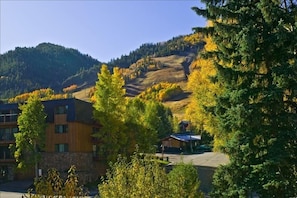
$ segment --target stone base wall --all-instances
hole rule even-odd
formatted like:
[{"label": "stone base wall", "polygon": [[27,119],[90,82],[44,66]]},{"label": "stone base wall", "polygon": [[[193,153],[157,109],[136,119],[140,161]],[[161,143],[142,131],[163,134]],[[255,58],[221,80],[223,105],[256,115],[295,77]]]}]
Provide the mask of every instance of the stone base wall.
[{"label": "stone base wall", "polygon": [[64,179],[66,178],[68,173],[67,172],[73,164],[76,168],[76,173],[78,174],[79,180],[80,183],[83,184],[97,180],[99,176],[103,174],[101,173],[102,169],[102,165],[98,162],[94,162],[93,158],[92,153],[42,153],[42,159],[39,166],[42,170],[42,175],[46,174],[48,169],[53,168],[57,169],[63,178]]}]

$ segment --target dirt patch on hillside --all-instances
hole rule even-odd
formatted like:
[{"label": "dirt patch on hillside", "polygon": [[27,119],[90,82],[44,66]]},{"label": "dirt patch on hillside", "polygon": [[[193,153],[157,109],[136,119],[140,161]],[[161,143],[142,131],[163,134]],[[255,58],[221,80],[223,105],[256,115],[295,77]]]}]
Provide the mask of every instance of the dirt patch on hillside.
[{"label": "dirt patch on hillside", "polygon": [[187,75],[188,68],[190,64],[192,59],[191,56],[193,55],[185,56],[181,56],[173,55],[171,56],[154,58],[155,61],[160,61],[164,67],[161,69],[147,72],[143,77],[139,78],[136,79],[126,84],[125,89],[126,87],[126,92],[128,96],[133,97],[139,94],[146,89],[152,86],[161,82],[168,82],[172,83],[183,84],[182,86],[184,87],[184,85],[187,80]]},{"label": "dirt patch on hillside", "polygon": [[[193,54],[190,54],[186,56],[182,56],[172,55],[172,56],[153,58],[157,61],[160,61],[164,67],[161,69],[147,72],[144,76],[138,78],[130,82],[125,85],[126,93],[128,97],[134,97],[138,95],[143,91],[155,84],[163,82],[177,83],[184,91],[183,93],[170,99],[169,101],[164,102],[164,105],[170,108],[173,113],[179,120],[183,120],[185,116],[185,110],[190,101],[189,97],[190,97],[191,93],[186,88],[187,83],[187,79],[189,67],[190,64],[193,59]],[[90,101],[89,98],[89,88],[77,92],[73,94],[75,98],[81,99],[86,101]]]}]

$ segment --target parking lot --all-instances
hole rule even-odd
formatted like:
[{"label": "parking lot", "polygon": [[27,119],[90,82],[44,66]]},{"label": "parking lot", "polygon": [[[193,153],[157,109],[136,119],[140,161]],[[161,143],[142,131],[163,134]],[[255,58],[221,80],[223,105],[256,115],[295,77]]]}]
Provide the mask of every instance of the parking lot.
[{"label": "parking lot", "polygon": [[216,152],[203,152],[205,153],[193,154],[184,154],[186,155],[180,154],[170,154],[164,153],[162,156],[162,153],[157,153],[156,155],[160,157],[166,158],[173,164],[175,164],[181,162],[187,163],[191,163],[196,166],[215,167],[213,168],[220,166],[218,165],[223,165],[228,163],[229,161],[228,157],[224,154]]}]

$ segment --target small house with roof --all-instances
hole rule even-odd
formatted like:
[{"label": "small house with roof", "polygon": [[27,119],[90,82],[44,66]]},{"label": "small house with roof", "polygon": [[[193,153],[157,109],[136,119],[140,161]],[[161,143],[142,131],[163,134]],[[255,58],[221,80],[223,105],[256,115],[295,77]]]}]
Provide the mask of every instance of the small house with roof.
[{"label": "small house with roof", "polygon": [[190,132],[185,132],[183,133],[175,133],[161,140],[162,144],[161,146],[164,152],[193,152],[199,145],[201,140],[201,136]]}]

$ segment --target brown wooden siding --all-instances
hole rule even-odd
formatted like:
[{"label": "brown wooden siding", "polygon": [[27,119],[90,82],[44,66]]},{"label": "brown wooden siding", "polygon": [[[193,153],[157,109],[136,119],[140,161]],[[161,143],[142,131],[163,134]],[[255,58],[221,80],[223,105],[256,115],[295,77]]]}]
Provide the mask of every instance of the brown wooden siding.
[{"label": "brown wooden siding", "polygon": [[[57,123],[52,123],[48,125],[46,132],[46,147],[45,151],[48,152],[55,152],[55,144],[68,144],[69,146],[69,152],[92,152],[92,143],[91,141],[92,127],[91,125],[80,123],[74,122],[68,123],[61,122]],[[67,124],[68,126],[68,131],[65,133],[55,133],[55,125],[58,124]]]},{"label": "brown wooden siding", "polygon": [[178,148],[182,147],[182,142],[172,138],[168,138],[168,139],[162,141],[163,146],[173,148]]},{"label": "brown wooden siding", "polygon": [[55,114],[54,117],[54,123],[59,124],[67,123],[67,114]]}]

